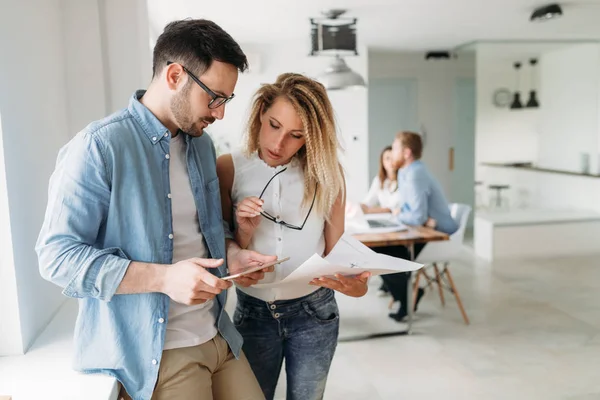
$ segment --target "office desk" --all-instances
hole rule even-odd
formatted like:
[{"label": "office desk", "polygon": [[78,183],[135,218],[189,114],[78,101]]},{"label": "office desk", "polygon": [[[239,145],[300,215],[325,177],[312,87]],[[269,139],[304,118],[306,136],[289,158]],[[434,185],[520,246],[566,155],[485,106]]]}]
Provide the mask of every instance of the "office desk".
[{"label": "office desk", "polygon": [[[352,236],[367,246],[376,250],[377,247],[392,246],[406,246],[409,250],[411,256],[411,260],[414,260],[414,245],[420,243],[425,243],[449,240],[449,236],[446,234],[427,227],[409,227],[409,229],[404,231],[388,233],[369,233],[355,234]],[[341,342],[345,342],[403,335],[411,334],[412,330],[413,308],[412,302],[413,276],[412,273],[408,283],[408,314],[407,329],[403,331],[399,331],[376,333],[340,339]]]}]

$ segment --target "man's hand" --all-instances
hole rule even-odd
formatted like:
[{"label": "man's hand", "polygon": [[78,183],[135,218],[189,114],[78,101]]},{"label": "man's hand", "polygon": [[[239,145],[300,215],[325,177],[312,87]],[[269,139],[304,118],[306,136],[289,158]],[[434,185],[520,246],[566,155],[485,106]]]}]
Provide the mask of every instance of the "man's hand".
[{"label": "man's hand", "polygon": [[215,259],[191,258],[166,267],[164,274],[163,285],[161,291],[177,302],[182,304],[191,305],[201,304],[212,299],[222,291],[228,289],[233,284],[220,279],[206,270],[206,268],[217,268],[223,264],[223,259]]},{"label": "man's hand", "polygon": [[437,221],[434,219],[430,217],[429,217],[424,225],[426,227],[433,229],[435,229],[437,225]]},{"label": "man's hand", "polygon": [[361,275],[346,277],[336,273],[335,279],[324,277],[314,279],[310,283],[311,285],[325,287],[342,293],[352,297],[363,297],[368,291],[367,281],[371,274],[370,272],[363,272]]},{"label": "man's hand", "polygon": [[[234,248],[228,251],[228,261],[229,273],[232,275],[242,272],[248,268],[258,266],[275,261],[277,256],[264,255],[257,252],[243,249],[241,249],[237,246]],[[269,267],[241,277],[234,280],[235,283],[241,286],[246,287],[256,284],[263,279],[266,272],[272,272],[275,267]]]}]

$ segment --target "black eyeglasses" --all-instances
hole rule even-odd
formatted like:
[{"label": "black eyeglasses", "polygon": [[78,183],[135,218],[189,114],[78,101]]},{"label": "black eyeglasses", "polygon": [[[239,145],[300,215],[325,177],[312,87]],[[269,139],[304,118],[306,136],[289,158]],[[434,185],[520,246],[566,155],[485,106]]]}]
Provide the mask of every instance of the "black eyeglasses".
[{"label": "black eyeglasses", "polygon": [[[267,219],[275,223],[286,227],[290,229],[298,230],[302,230],[306,223],[310,215],[314,205],[316,197],[318,182],[315,186],[315,191],[311,205],[307,214],[301,226],[291,225],[282,220],[280,220],[272,215],[265,211],[261,212],[261,215]],[[282,173],[288,169],[283,167],[283,169],[274,174],[267,183],[260,194],[259,199],[263,199],[262,198],[267,188],[276,176]]]},{"label": "black eyeglasses", "polygon": [[[215,109],[225,104],[234,98],[235,94],[230,95],[232,96],[227,97],[219,95],[214,92],[204,84],[194,74],[188,70],[185,66],[181,65],[183,69],[190,77],[195,82],[211,97],[211,101],[208,104],[208,108]],[[175,63],[167,60],[167,66]]]}]

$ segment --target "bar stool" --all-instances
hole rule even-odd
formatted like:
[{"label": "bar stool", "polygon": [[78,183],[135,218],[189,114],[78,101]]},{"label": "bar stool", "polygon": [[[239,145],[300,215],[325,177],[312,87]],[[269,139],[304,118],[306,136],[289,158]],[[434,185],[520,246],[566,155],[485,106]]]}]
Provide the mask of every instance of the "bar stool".
[{"label": "bar stool", "polygon": [[503,204],[505,203],[507,209],[509,205],[508,202],[508,198],[502,196],[502,190],[509,189],[511,185],[505,185],[496,184],[492,185],[489,185],[488,188],[493,191],[495,191],[495,197],[490,196],[490,208],[503,208]]}]

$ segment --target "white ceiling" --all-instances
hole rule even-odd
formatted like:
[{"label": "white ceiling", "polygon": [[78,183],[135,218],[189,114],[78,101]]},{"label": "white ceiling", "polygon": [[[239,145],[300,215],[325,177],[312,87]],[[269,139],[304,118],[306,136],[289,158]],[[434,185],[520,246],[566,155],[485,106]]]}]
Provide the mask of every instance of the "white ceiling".
[{"label": "white ceiling", "polygon": [[188,17],[212,19],[230,33],[238,42],[262,44],[308,39],[310,35],[309,18],[321,17],[321,10],[331,8],[348,8],[347,16],[358,18],[358,44],[384,49],[411,50],[451,49],[462,44],[479,40],[526,39],[600,39],[600,0],[565,0],[560,2],[564,13],[562,18],[542,23],[531,23],[528,18],[534,8],[547,2],[540,0],[354,0],[147,0],[153,36],[159,34],[166,23],[172,20]]}]

